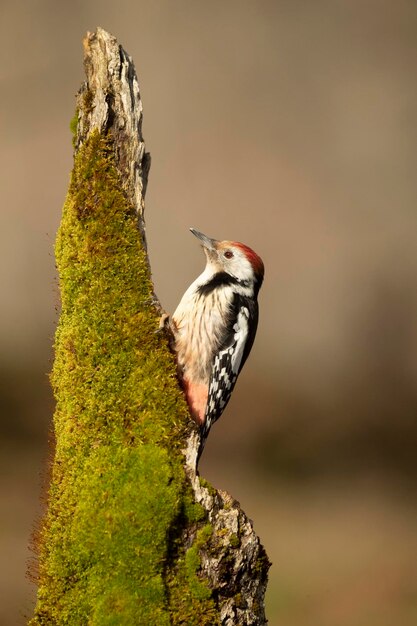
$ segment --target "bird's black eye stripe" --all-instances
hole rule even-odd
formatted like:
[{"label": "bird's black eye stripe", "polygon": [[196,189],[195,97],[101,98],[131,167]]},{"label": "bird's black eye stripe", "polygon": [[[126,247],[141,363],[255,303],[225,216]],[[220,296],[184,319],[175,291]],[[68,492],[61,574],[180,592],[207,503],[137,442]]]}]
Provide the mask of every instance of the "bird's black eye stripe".
[{"label": "bird's black eye stripe", "polygon": [[232,251],[231,250],[227,250],[224,252],[224,256],[228,259],[232,258],[234,255]]}]

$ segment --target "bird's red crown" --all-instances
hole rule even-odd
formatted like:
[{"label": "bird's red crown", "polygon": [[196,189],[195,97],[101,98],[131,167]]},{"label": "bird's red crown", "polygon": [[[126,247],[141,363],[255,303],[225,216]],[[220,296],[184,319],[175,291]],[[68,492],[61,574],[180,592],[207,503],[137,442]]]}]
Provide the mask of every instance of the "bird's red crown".
[{"label": "bird's red crown", "polygon": [[250,262],[254,270],[255,274],[259,276],[262,281],[264,274],[264,264],[261,258],[251,248],[244,244],[239,242],[234,242],[234,245],[240,248],[244,253]]}]

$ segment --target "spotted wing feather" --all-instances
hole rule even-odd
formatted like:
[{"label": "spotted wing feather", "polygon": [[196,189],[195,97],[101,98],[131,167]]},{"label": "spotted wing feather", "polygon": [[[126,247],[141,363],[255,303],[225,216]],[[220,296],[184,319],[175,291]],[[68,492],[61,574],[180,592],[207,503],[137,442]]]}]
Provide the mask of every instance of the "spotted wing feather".
[{"label": "spotted wing feather", "polygon": [[257,304],[247,298],[237,297],[235,303],[233,317],[235,321],[231,326],[231,330],[225,343],[214,357],[209,385],[207,405],[205,419],[201,433],[203,446],[211,426],[222,414],[229,400],[239,374],[249,354],[255,337],[258,318],[258,311]]}]

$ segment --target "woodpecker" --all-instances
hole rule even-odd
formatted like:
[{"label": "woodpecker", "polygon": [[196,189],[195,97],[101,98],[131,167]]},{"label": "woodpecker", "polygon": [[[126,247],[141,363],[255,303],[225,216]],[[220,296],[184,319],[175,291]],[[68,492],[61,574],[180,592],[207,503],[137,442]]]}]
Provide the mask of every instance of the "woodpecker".
[{"label": "woodpecker", "polygon": [[241,243],[229,241],[216,241],[191,227],[192,234],[200,240],[206,257],[206,266],[203,272],[187,289],[172,317],[170,325],[172,330],[179,374],[192,417],[200,426],[201,434],[200,455],[212,424],[220,417],[229,400],[239,374],[252,348],[258,324],[258,306],[257,297],[264,278],[264,265],[260,257],[249,247]]}]

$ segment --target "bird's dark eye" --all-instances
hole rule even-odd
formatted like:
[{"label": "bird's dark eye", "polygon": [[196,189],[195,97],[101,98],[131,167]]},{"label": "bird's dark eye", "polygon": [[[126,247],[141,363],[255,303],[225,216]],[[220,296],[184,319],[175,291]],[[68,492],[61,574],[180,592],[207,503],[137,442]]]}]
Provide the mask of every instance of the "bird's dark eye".
[{"label": "bird's dark eye", "polygon": [[224,256],[228,259],[232,258],[234,255],[232,251],[231,250],[227,250],[224,252]]}]

